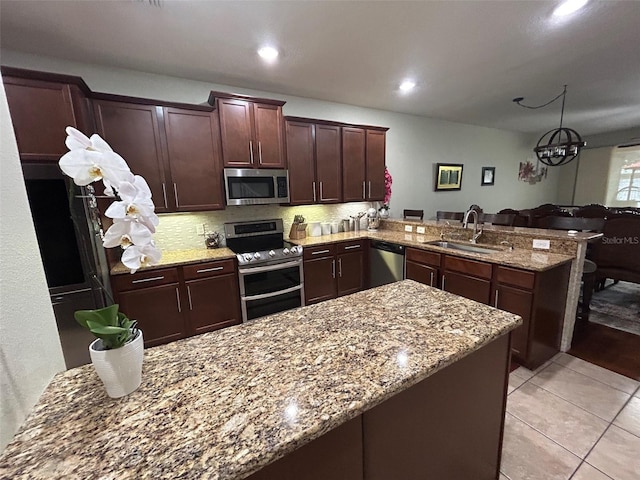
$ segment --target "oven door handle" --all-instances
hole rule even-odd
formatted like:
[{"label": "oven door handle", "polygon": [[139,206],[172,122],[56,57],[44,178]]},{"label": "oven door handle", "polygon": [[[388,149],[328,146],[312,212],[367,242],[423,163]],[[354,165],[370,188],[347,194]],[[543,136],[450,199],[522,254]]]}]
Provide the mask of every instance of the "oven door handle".
[{"label": "oven door handle", "polygon": [[259,267],[241,268],[238,272],[240,276],[247,275],[255,273],[260,273],[265,272],[282,269],[282,268],[295,267],[299,266],[302,262],[299,260],[295,260],[290,262],[280,263],[272,265],[263,266]]},{"label": "oven door handle", "polygon": [[293,292],[297,290],[301,290],[303,285],[296,285],[296,286],[274,292],[250,296],[246,296],[241,299],[245,302],[247,301],[258,300],[278,296]]}]

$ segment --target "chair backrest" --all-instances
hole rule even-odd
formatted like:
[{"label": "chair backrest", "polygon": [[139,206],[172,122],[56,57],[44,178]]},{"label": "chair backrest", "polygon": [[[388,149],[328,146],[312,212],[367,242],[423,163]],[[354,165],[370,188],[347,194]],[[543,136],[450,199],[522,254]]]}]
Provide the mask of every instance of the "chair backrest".
[{"label": "chair backrest", "polygon": [[488,214],[482,213],[479,218],[479,223],[491,223],[492,225],[513,226],[516,217],[515,213],[492,214]]},{"label": "chair backrest", "polygon": [[612,278],[631,282],[640,283],[640,255],[638,255],[640,234],[640,215],[632,214],[620,214],[609,217],[606,221],[601,242],[596,245],[594,260],[598,267],[598,276],[602,278]]},{"label": "chair backrest", "polygon": [[534,228],[542,228],[564,230],[572,230],[585,231],[602,232],[605,224],[605,218],[576,217],[554,216],[546,216],[535,220]]},{"label": "chair backrest", "polygon": [[598,204],[589,204],[581,207],[574,211],[573,215],[576,217],[599,218],[606,218],[613,213],[610,209],[605,206]]},{"label": "chair backrest", "polygon": [[464,212],[459,212],[441,211],[437,211],[436,214],[436,219],[439,220],[456,220],[460,222],[462,222],[462,221],[464,217]]},{"label": "chair backrest", "polygon": [[403,217],[404,219],[413,218],[418,218],[423,221],[424,215],[424,210],[403,209]]}]

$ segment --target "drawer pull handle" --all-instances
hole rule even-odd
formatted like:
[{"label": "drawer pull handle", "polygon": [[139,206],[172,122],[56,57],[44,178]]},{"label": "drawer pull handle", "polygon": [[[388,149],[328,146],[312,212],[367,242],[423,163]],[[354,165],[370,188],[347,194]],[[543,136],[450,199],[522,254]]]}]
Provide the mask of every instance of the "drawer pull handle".
[{"label": "drawer pull handle", "polygon": [[161,280],[165,278],[164,276],[159,276],[155,277],[151,277],[144,279],[133,280],[132,282],[133,284],[140,283],[148,282],[152,281]]},{"label": "drawer pull handle", "polygon": [[312,255],[322,254],[324,253],[328,253],[331,251],[327,249],[328,250],[324,250],[313,252],[312,251]]},{"label": "drawer pull handle", "polygon": [[345,245],[344,250],[347,250],[359,248],[362,246],[359,244],[357,245],[346,246]]},{"label": "drawer pull handle", "polygon": [[223,270],[225,268],[222,266],[217,266],[219,267],[214,267],[210,268],[202,269],[197,270],[196,273],[204,273],[208,272],[215,271]]}]

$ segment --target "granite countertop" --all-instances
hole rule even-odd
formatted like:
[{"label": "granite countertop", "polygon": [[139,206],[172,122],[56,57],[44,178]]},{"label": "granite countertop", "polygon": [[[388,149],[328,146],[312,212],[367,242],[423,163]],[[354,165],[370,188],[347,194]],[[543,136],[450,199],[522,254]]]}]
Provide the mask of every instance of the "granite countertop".
[{"label": "granite countertop", "polygon": [[[306,247],[359,239],[369,239],[386,241],[410,247],[458,256],[476,260],[534,271],[544,271],[572,261],[574,256],[537,250],[529,250],[517,248],[510,250],[505,246],[493,253],[485,254],[448,249],[432,245],[425,245],[424,242],[439,241],[440,237],[428,234],[421,235],[388,230],[366,231],[356,232],[345,232],[315,237],[307,237],[303,239],[288,241]],[[451,242],[464,243],[470,243],[462,240],[451,240]],[[486,245],[494,248],[501,248],[492,245]],[[483,247],[482,243],[476,246]]]},{"label": "granite countertop", "polygon": [[[198,263],[209,261],[228,259],[235,258],[235,254],[229,248],[223,247],[222,248],[210,249],[203,248],[183,250],[162,251],[162,258],[158,264],[150,267],[145,267],[139,270],[150,270],[174,266]],[[130,270],[119,261],[110,271],[111,275],[116,275],[130,273]]]},{"label": "granite countertop", "polygon": [[97,479],[148,479],[179,478],[241,479],[409,387],[518,326],[522,321],[518,316],[407,280],[281,313],[240,325],[145,350],[143,382],[139,390],[121,399],[109,399],[90,365],[57,374],[20,430],[0,458],[0,478],[42,479],[68,478]]}]

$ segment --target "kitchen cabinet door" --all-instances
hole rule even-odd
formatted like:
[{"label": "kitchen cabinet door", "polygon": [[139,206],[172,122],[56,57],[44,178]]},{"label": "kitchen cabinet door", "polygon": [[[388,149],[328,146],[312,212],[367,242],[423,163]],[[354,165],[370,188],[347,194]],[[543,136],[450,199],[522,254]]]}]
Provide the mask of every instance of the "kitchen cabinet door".
[{"label": "kitchen cabinet door", "polygon": [[342,127],[342,134],[343,186],[343,202],[360,201],[364,201],[366,196],[365,185],[365,142],[366,144],[365,130],[361,128],[349,127]]},{"label": "kitchen cabinet door", "polygon": [[385,194],[385,183],[384,179],[385,163],[386,133],[385,131],[366,129],[366,165],[367,201],[383,201]]},{"label": "kitchen cabinet door", "polygon": [[188,211],[224,209],[224,198],[222,180],[222,168],[220,154],[218,127],[214,113],[172,108],[164,108],[163,113],[166,142],[172,183],[168,191],[172,192],[168,196],[169,204],[177,211]]},{"label": "kitchen cabinet door", "polygon": [[303,265],[304,275],[305,303],[308,305],[337,297],[336,272],[336,265],[335,256],[331,256],[316,258],[309,260],[305,260]]},{"label": "kitchen cabinet door", "polygon": [[444,271],[442,278],[442,289],[448,292],[485,304],[489,304],[491,295],[491,284],[490,280],[475,277],[451,271]]},{"label": "kitchen cabinet door", "polygon": [[523,320],[523,324],[511,332],[511,348],[514,355],[522,361],[527,358],[527,352],[529,340],[529,331],[533,298],[533,292],[498,284],[495,289],[493,305],[497,308],[521,316]]},{"label": "kitchen cabinet door", "polygon": [[254,130],[254,157],[256,160],[255,164],[261,168],[286,168],[285,158],[283,152],[283,128],[282,107],[275,105],[254,103],[253,108]]},{"label": "kitchen cabinet door", "polygon": [[217,103],[220,120],[220,128],[223,162],[225,167],[250,168],[254,166],[253,140],[251,103],[243,100],[234,99],[220,98]]},{"label": "kitchen cabinet door", "polygon": [[182,310],[185,305],[185,299],[181,296],[178,282],[165,285],[162,285],[120,292],[116,295],[119,305],[119,309],[131,319],[137,321],[139,328],[143,331],[145,347],[150,347],[170,342],[186,336],[186,328]]},{"label": "kitchen cabinet door", "polygon": [[310,204],[315,203],[317,197],[314,166],[314,125],[309,123],[286,121],[286,142],[289,176],[289,182],[290,204]]},{"label": "kitchen cabinet door", "polygon": [[438,279],[439,269],[423,264],[407,260],[406,263],[406,278],[414,280],[432,287],[438,287]]},{"label": "kitchen cabinet door", "polygon": [[[328,125],[316,124],[315,129],[316,171],[316,179],[318,187],[317,199],[318,203],[338,203],[342,201],[342,164],[341,141],[341,127]],[[289,159],[289,169],[291,164]]]},{"label": "kitchen cabinet door", "polygon": [[73,126],[90,136],[92,127],[86,120],[86,113],[82,114],[81,109],[87,109],[87,101],[76,85],[15,77],[10,76],[2,76],[21,161],[36,161],[57,162],[68,150],[65,145],[66,134],[65,130],[67,126]]},{"label": "kitchen cabinet door", "polygon": [[146,105],[100,100],[95,100],[94,105],[94,111],[98,132],[110,145],[112,149],[125,159],[134,174],[144,177],[151,190],[156,211],[160,213],[169,211],[167,184],[170,179],[165,176],[165,160],[161,143],[160,128],[157,109],[161,111],[161,107]]},{"label": "kitchen cabinet door", "polygon": [[360,291],[364,289],[364,278],[365,274],[364,255],[363,251],[354,251],[356,252],[344,253],[337,256],[337,295],[340,296],[346,295]]},{"label": "kitchen cabinet door", "polygon": [[237,276],[233,275],[223,275],[187,281],[185,282],[188,302],[188,331],[190,335],[194,335],[241,323],[239,288]]}]

